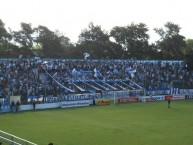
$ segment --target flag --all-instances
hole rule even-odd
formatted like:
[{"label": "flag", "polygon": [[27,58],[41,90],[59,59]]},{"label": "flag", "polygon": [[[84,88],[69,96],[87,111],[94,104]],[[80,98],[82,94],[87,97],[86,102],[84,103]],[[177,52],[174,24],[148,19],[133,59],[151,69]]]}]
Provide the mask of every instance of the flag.
[{"label": "flag", "polygon": [[74,68],[72,71],[72,75],[75,76],[81,75],[79,74],[81,73]]},{"label": "flag", "polygon": [[94,77],[98,78],[96,77],[102,77],[102,75],[96,68],[92,71],[94,71]]},{"label": "flag", "polygon": [[55,78],[53,77],[57,76],[57,71],[52,77]]},{"label": "flag", "polygon": [[126,70],[131,76],[133,79],[135,77],[134,73],[136,72],[136,69],[132,69],[131,67],[127,68]]},{"label": "flag", "polygon": [[85,54],[84,52],[84,59],[88,59],[90,56],[90,54],[86,52]]}]

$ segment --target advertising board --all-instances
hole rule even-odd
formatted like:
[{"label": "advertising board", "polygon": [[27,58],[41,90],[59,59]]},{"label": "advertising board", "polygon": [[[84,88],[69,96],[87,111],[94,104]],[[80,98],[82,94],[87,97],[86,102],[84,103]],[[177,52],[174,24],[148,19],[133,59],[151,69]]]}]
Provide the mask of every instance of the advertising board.
[{"label": "advertising board", "polygon": [[110,99],[96,99],[95,102],[96,105],[110,105],[112,102],[112,100]]},{"label": "advertising board", "polygon": [[165,97],[163,96],[149,96],[145,97],[142,97],[142,102],[150,102],[161,101],[165,100]]},{"label": "advertising board", "polygon": [[119,98],[118,101],[120,103],[135,102],[138,102],[139,100],[139,98],[137,97],[130,97],[128,98]]},{"label": "advertising board", "polygon": [[61,108],[65,108],[78,107],[89,106],[90,102],[90,100],[81,100],[79,101],[67,101],[61,102]]},{"label": "advertising board", "polygon": [[165,100],[168,100],[170,98],[172,100],[181,100],[186,99],[186,96],[184,95],[179,95],[181,94],[177,95],[167,95],[165,96]]},{"label": "advertising board", "polygon": [[171,99],[172,100],[181,100],[185,99],[185,95],[173,95]]}]

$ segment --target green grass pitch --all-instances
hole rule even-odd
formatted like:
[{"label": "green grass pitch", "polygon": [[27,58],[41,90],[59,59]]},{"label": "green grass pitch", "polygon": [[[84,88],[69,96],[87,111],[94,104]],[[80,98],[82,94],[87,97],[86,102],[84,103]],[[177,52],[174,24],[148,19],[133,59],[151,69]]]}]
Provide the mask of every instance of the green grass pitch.
[{"label": "green grass pitch", "polygon": [[159,102],[155,102],[118,104],[115,106],[111,105],[107,106],[95,106],[79,108],[63,109],[55,109],[30,111],[26,111],[15,113],[0,114],[0,129],[7,132],[41,145],[46,145],[52,141],[55,145],[193,145],[193,100],[181,100],[177,101],[172,101],[170,110],[167,107],[167,101]]}]

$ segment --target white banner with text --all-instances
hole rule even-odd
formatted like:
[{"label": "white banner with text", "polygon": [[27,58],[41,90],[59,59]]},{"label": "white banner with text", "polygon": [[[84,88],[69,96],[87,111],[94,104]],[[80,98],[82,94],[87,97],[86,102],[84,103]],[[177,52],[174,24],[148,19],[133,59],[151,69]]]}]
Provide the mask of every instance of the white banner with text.
[{"label": "white banner with text", "polygon": [[61,102],[61,108],[65,108],[78,107],[89,106],[90,102],[90,100],[81,100],[79,101],[67,101]]}]

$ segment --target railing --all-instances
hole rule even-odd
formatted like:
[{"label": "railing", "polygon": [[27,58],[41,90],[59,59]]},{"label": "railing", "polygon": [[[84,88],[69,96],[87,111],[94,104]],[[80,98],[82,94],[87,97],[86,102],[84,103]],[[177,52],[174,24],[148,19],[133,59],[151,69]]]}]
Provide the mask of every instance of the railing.
[{"label": "railing", "polygon": [[36,144],[26,140],[13,135],[0,130],[0,142],[12,145],[38,145]]}]

